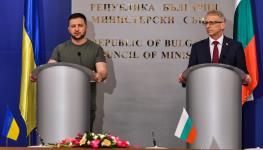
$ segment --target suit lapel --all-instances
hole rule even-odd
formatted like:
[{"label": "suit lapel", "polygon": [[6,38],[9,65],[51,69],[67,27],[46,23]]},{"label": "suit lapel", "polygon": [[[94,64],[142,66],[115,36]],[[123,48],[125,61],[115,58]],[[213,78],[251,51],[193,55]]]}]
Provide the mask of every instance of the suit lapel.
[{"label": "suit lapel", "polygon": [[206,60],[205,62],[210,62],[211,63],[212,62],[211,59],[210,47],[209,43],[209,39],[208,37],[205,41],[205,45],[204,50],[206,52],[202,53],[206,56],[204,56]]},{"label": "suit lapel", "polygon": [[229,51],[230,45],[230,43],[227,37],[224,36],[222,47],[221,53],[220,56],[219,63],[225,62],[224,61],[224,60],[226,56],[226,55]]}]

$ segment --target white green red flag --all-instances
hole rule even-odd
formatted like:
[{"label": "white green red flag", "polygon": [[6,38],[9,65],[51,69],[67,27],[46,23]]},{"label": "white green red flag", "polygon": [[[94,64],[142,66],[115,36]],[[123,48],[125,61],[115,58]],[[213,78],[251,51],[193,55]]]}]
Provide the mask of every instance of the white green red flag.
[{"label": "white green red flag", "polygon": [[248,98],[256,87],[258,83],[258,72],[257,55],[256,42],[254,29],[253,22],[252,8],[251,4],[251,0],[235,0],[235,6],[234,27],[234,38],[242,43],[245,53],[247,69],[252,79],[252,83],[251,83],[247,86],[243,86],[242,89],[242,104],[247,101]]},{"label": "white green red flag", "polygon": [[185,141],[190,144],[194,143],[195,140],[197,135],[196,127],[193,125],[192,121],[189,117],[188,113],[186,112],[185,108],[183,108],[183,112],[182,113],[179,121],[175,132],[174,135],[179,138]]}]

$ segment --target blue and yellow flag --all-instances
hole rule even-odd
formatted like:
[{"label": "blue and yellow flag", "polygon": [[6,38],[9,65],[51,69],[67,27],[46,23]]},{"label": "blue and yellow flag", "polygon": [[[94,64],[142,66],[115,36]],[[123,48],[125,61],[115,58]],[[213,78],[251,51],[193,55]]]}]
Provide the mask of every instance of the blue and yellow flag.
[{"label": "blue and yellow flag", "polygon": [[7,107],[6,112],[3,128],[2,132],[2,136],[3,136],[16,141],[18,138],[20,131],[20,130],[11,110]]},{"label": "blue and yellow flag", "polygon": [[31,82],[30,79],[30,74],[35,67],[36,69],[36,65],[39,65],[39,51],[40,47],[39,24],[39,11],[38,6],[39,8],[38,0],[25,0],[24,7],[23,31],[22,52],[22,73],[21,78],[20,101],[20,108],[21,114],[25,122],[27,129],[27,134],[28,136],[31,132],[36,126],[36,87],[35,83]]}]

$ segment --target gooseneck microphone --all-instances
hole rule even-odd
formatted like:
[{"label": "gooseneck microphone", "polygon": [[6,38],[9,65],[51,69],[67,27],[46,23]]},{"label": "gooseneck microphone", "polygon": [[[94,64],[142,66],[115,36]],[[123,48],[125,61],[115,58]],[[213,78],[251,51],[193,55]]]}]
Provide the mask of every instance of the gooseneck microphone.
[{"label": "gooseneck microphone", "polygon": [[77,55],[80,56],[81,56],[81,52],[78,52]]},{"label": "gooseneck microphone", "polygon": [[82,56],[81,52],[77,52],[78,58],[79,56],[79,61],[80,65],[83,65],[81,57],[81,54]]}]

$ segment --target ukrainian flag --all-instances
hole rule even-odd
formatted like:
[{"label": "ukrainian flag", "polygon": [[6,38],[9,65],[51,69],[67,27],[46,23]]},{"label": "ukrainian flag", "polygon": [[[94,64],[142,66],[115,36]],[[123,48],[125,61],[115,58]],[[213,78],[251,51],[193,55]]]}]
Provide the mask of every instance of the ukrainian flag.
[{"label": "ukrainian flag", "polygon": [[21,78],[20,101],[20,108],[21,114],[25,122],[27,129],[27,134],[28,136],[31,132],[36,126],[36,87],[35,83],[31,82],[30,79],[30,75],[32,71],[36,68],[36,65],[39,65],[39,51],[40,47],[39,24],[39,7],[38,0],[25,0],[24,5],[24,12],[23,29],[22,52],[22,73]]},{"label": "ukrainian flag", "polygon": [[4,123],[3,129],[2,132],[2,136],[3,136],[16,141],[18,138],[20,131],[20,130],[16,121],[10,109],[7,107]]}]

